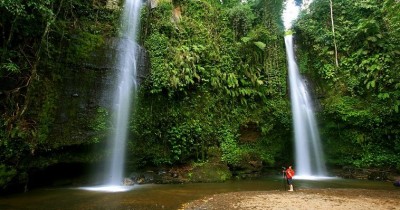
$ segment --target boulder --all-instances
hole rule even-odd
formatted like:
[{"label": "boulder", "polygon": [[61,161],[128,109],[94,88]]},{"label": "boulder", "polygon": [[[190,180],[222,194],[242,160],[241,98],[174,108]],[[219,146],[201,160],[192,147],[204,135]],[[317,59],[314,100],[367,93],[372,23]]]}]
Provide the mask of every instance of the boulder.
[{"label": "boulder", "polygon": [[123,185],[126,186],[131,186],[135,184],[133,180],[129,178],[125,178],[123,182]]},{"label": "boulder", "polygon": [[393,184],[394,186],[399,187],[400,187],[400,180],[396,180]]}]

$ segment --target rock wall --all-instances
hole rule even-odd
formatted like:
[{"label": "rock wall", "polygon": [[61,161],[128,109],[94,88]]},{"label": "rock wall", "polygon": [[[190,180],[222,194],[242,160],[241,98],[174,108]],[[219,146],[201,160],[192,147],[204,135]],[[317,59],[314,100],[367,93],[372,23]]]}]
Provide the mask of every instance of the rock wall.
[{"label": "rock wall", "polygon": [[[107,131],[99,127],[106,128],[110,127],[109,122],[102,122],[111,112],[113,100],[113,95],[117,76],[116,73],[118,71],[115,66],[118,50],[117,46],[118,40],[116,37],[108,40],[104,47],[93,52],[90,58],[80,65],[76,66],[69,65],[65,66],[65,73],[61,85],[61,94],[56,119],[51,133],[49,138],[59,142],[56,144],[62,146],[83,144],[103,140],[100,138],[106,138]],[[148,57],[145,49],[138,45],[138,55],[137,59],[138,69],[138,84],[147,76],[149,67],[148,62]],[[108,125],[100,126],[104,123]],[[103,112],[107,110],[108,114]]]}]

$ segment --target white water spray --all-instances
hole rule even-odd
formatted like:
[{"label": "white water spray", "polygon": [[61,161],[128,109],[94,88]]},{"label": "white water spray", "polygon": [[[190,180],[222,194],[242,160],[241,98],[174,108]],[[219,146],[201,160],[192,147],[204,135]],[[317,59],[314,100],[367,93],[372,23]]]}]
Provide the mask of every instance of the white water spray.
[{"label": "white water spray", "polygon": [[299,73],[297,65],[294,57],[293,42],[293,37],[290,35],[285,36],[285,41],[288,64],[289,71],[290,91],[294,130],[295,136],[295,156],[297,173],[298,177],[305,176],[303,177],[312,176],[326,176],[326,168],[324,164],[324,158],[320,141],[320,137],[315,117],[311,98],[303,79]]},{"label": "white water spray", "polygon": [[124,174],[125,153],[130,111],[132,101],[132,97],[134,98],[137,87],[136,75],[137,69],[136,61],[137,55],[137,48],[136,39],[139,22],[140,14],[141,0],[125,0],[125,2],[122,19],[122,37],[119,42],[118,49],[117,67],[118,71],[118,81],[114,96],[114,126],[113,136],[111,144],[112,153],[108,168],[108,176],[105,184],[114,185],[121,185]]},{"label": "white water spray", "polygon": [[[293,118],[293,124],[295,136],[295,159],[296,177],[307,179],[318,177],[325,177],[327,173],[323,154],[322,150],[320,137],[313,108],[312,99],[305,83],[299,72],[294,55],[293,36],[288,34],[285,38],[285,42],[289,74],[291,103]],[[293,20],[297,19],[299,8],[295,5],[294,0],[288,0],[286,4],[286,9],[283,15],[286,29],[290,28]],[[293,15],[293,10],[296,13]]]},{"label": "white water spray", "polygon": [[123,186],[124,170],[126,143],[128,135],[128,129],[131,105],[135,98],[137,86],[137,53],[138,53],[136,40],[137,32],[139,27],[141,0],[125,0],[123,15],[121,19],[122,30],[121,33],[122,36],[119,40],[117,51],[116,69],[118,70],[118,79],[115,88],[113,103],[113,129],[112,138],[110,138],[109,146],[111,150],[111,154],[110,159],[107,163],[104,184],[100,186],[90,187],[82,187],[81,189],[94,191],[115,192],[121,192],[133,189],[133,186]]},{"label": "white water spray", "polygon": [[121,20],[122,28],[122,37],[119,42],[118,49],[117,67],[118,71],[118,81],[114,95],[114,126],[113,137],[110,144],[112,150],[111,159],[109,163],[106,184],[111,185],[121,185],[123,180],[124,174],[125,153],[130,111],[132,100],[135,96],[137,85],[136,77],[137,71],[136,58],[137,60],[137,46],[136,41],[137,31],[139,27],[141,0],[125,0],[123,15]]}]

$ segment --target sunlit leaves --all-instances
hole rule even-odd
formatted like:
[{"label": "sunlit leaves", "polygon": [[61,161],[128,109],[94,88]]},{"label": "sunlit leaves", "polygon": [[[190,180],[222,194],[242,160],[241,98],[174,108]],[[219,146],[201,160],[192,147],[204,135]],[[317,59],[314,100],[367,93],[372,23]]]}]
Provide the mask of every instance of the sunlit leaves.
[{"label": "sunlit leaves", "polygon": [[233,73],[229,73],[225,75],[226,81],[227,81],[227,85],[229,88],[233,88],[238,86],[239,85],[236,75]]},{"label": "sunlit leaves", "polygon": [[384,99],[382,100],[387,99],[390,97],[389,94],[390,93],[379,93],[378,96],[379,99]]},{"label": "sunlit leaves", "polygon": [[264,50],[266,48],[266,44],[262,42],[258,41],[253,43],[261,50]]}]

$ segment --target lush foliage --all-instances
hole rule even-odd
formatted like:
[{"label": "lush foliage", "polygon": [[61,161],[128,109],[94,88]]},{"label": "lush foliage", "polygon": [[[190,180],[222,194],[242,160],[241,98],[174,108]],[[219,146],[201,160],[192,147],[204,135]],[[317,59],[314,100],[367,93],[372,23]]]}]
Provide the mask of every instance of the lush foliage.
[{"label": "lush foliage", "polygon": [[324,133],[331,163],[342,165],[347,164],[363,167],[377,167],[400,168],[398,161],[400,152],[398,145],[400,141],[399,119],[400,89],[400,63],[398,59],[400,52],[400,19],[399,15],[400,5],[397,1],[390,0],[345,1],[333,1],[333,12],[336,40],[338,48],[338,55],[339,66],[335,67],[333,37],[331,26],[329,0],[318,0],[311,5],[309,13],[304,13],[297,22],[295,29],[301,56],[302,69],[317,82],[318,92],[322,97],[321,103],[323,112]]},{"label": "lush foliage", "polygon": [[[139,43],[145,47],[149,55],[150,73],[141,85],[130,126],[132,139],[128,143],[129,167],[139,167],[194,163],[195,169],[207,168],[210,176],[220,176],[220,181],[229,178],[230,174],[221,162],[235,168],[245,167],[250,162],[261,162],[266,167],[291,161],[291,116],[287,92],[286,59],[283,47],[283,29],[280,18],[283,1],[256,0],[243,3],[237,0],[182,0],[166,1],[160,0],[155,8],[144,8],[141,13],[142,22]],[[102,71],[88,71],[93,58],[99,55],[97,50],[108,45],[107,38],[116,36],[119,29],[118,22],[119,9],[108,10],[106,0],[0,0],[0,187],[12,182],[28,182],[31,169],[42,169],[61,162],[95,162],[107,155],[103,151],[108,128],[109,110],[90,98],[97,89],[102,90],[100,78]],[[350,165],[361,167],[399,168],[400,140],[399,124],[400,84],[399,62],[400,46],[400,3],[396,0],[333,1],[334,35],[332,30],[329,0],[314,0],[309,10],[301,15],[293,30],[297,43],[300,70],[314,82],[320,103],[319,116],[328,163],[337,166]],[[69,89],[72,83],[79,83],[79,91]],[[339,66],[335,62],[335,41],[337,45]]]},{"label": "lush foliage", "polygon": [[[68,150],[66,146],[73,144],[71,139],[67,140],[54,133],[55,121],[57,115],[67,98],[61,98],[66,79],[70,76],[71,69],[83,69],[82,61],[87,59],[94,49],[104,43],[104,38],[113,34],[117,28],[113,25],[119,11],[108,10],[105,6],[105,1],[59,0],[0,0],[0,7],[0,68],[0,111],[1,115],[0,126],[0,162],[1,168],[0,185],[7,184],[11,179],[26,181],[28,171],[33,167],[44,168],[59,161],[56,157]],[[53,157],[39,160],[41,155]],[[73,128],[65,128],[64,133]],[[94,139],[90,143],[100,141]],[[90,124],[89,120],[86,124]]]},{"label": "lush foliage", "polygon": [[[209,158],[209,148],[219,148],[222,160],[233,166],[243,161],[260,160],[269,165],[275,162],[281,147],[273,146],[272,141],[285,146],[290,138],[286,131],[290,129],[289,109],[286,97],[286,64],[284,52],[281,43],[283,39],[278,19],[283,3],[279,1],[275,2],[275,7],[271,7],[272,3],[268,1],[260,1],[243,4],[234,1],[223,4],[217,1],[181,1],[172,3],[161,1],[156,8],[145,12],[146,18],[142,32],[144,44],[149,53],[151,66],[151,74],[142,88],[137,113],[134,118],[133,129],[135,135],[132,148],[135,159],[141,159],[138,164],[166,164],[185,163],[192,160],[205,161]],[[251,142],[240,141],[241,132],[239,128],[248,124],[256,124],[260,135]]]}]

